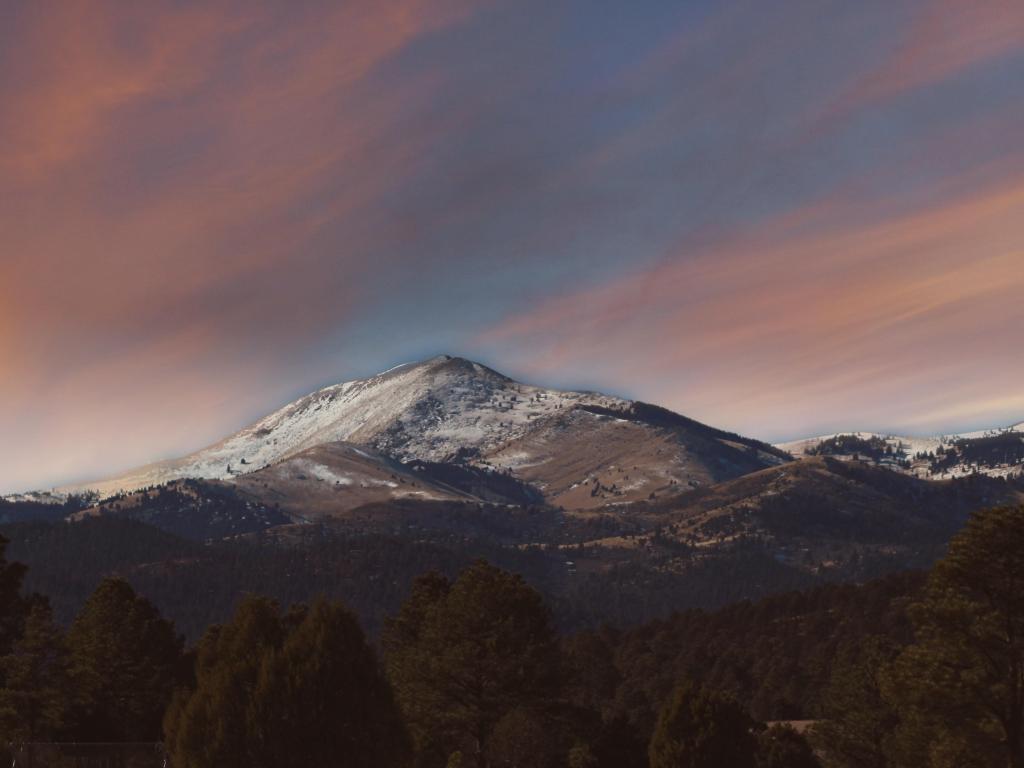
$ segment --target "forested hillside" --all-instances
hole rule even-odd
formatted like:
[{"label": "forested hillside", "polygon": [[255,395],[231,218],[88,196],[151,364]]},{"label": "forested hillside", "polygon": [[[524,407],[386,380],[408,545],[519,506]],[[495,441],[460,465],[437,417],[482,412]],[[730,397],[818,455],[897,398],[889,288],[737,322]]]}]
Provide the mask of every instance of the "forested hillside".
[{"label": "forested hillside", "polygon": [[[316,520],[247,499],[239,489],[216,481],[190,480],[110,498],[88,507],[18,503],[16,521],[0,525],[14,557],[30,565],[29,586],[49,594],[57,619],[65,622],[103,576],[121,575],[145,594],[193,640],[211,623],[225,620],[242,594],[260,593],[288,603],[322,594],[344,600],[374,636],[419,573],[435,569],[451,577],[477,557],[522,574],[555,608],[555,623],[564,632],[609,625],[625,628],[694,608],[707,610],[816,585],[866,581],[897,571],[929,568],[972,510],[1024,499],[1021,482],[977,476],[932,483],[868,465],[825,458],[807,459],[667,497],[610,507],[571,511],[522,499],[516,504],[449,499],[402,498],[368,503]],[[467,469],[442,472],[421,462],[404,471],[422,488],[425,473],[446,486],[513,495],[523,487],[504,475]],[[594,480],[590,491],[612,492],[612,480]]]},{"label": "forested hillside", "polygon": [[[524,575],[556,608],[556,624],[566,632],[608,624],[626,626],[689,607],[714,608],[754,594],[811,585],[812,579],[777,562],[760,547],[739,543],[720,557],[703,558],[681,573],[665,570],[652,563],[621,561],[603,569],[577,568],[573,548],[504,545],[492,536],[469,537],[418,527],[413,536],[402,527],[391,533],[313,526],[202,545],[134,520],[102,516],[75,523],[23,523],[0,527],[0,533],[10,539],[10,556],[30,566],[26,586],[49,595],[58,621],[66,621],[101,579],[113,575],[124,577],[158,606],[190,638],[195,638],[211,623],[226,620],[242,595],[250,593],[266,594],[286,604],[324,595],[341,599],[357,613],[370,634],[378,633],[384,617],[395,611],[417,575],[433,569],[451,576],[479,557]],[[510,524],[504,512],[494,520],[494,526]],[[474,526],[487,526],[486,518],[476,517]]]},{"label": "forested hillside", "polygon": [[[62,740],[129,742],[161,740],[174,765],[213,767],[242,761],[245,766],[310,765],[348,754],[356,765],[499,768],[524,764],[541,768],[658,768],[734,766],[760,768],[838,768],[1016,764],[1024,745],[1012,728],[1024,712],[1012,686],[1023,661],[1024,610],[1018,585],[1024,576],[1024,506],[975,513],[932,572],[898,574],[862,586],[834,585],[737,604],[712,612],[692,610],[630,629],[558,632],[560,604],[548,602],[520,576],[478,559],[466,564],[446,563],[450,576],[419,560],[424,571],[405,588],[382,584],[380,598],[393,591],[397,607],[379,619],[377,639],[368,639],[348,607],[327,598],[295,600],[240,593],[222,595],[225,617],[188,650],[183,637],[146,595],[145,566],[133,572],[139,591],[123,578],[106,577],[93,588],[81,583],[83,597],[75,606],[65,594],[71,621],[55,622],[46,596],[25,590],[26,568],[0,557],[0,733],[8,744]],[[120,527],[141,554],[194,567],[203,548],[135,522],[99,520],[74,526],[31,523],[17,528],[26,551],[43,543],[61,555],[61,536],[83,532],[104,541]],[[113,548],[96,545],[91,567],[118,569],[126,564]],[[816,719],[809,735],[818,755],[797,731],[765,722]],[[267,581],[289,575],[280,561],[271,564]]]}]

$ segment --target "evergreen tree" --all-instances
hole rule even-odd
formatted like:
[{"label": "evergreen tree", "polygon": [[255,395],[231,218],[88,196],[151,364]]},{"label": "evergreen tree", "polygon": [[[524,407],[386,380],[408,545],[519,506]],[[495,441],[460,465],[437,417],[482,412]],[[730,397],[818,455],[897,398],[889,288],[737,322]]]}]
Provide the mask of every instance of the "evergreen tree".
[{"label": "evergreen tree", "polygon": [[753,722],[745,712],[733,701],[692,683],[686,683],[677,687],[663,707],[649,746],[649,768],[755,768],[755,742],[752,732]]},{"label": "evergreen tree", "polygon": [[388,625],[384,638],[388,668],[399,702],[416,740],[419,763],[430,764],[440,754],[447,756],[459,751],[464,766],[487,766],[487,744],[500,720],[516,708],[539,715],[554,703],[561,681],[559,651],[548,613],[539,594],[518,577],[478,560],[449,587],[435,579],[420,582],[396,621]]},{"label": "evergreen tree", "polygon": [[638,734],[636,726],[631,725],[624,717],[619,716],[611,719],[603,724],[593,746],[593,752],[600,768],[648,768],[647,746],[644,739]]},{"label": "evergreen tree", "polygon": [[568,768],[599,768],[600,763],[590,746],[584,743],[578,743],[571,748],[568,757]]},{"label": "evergreen tree", "polygon": [[21,592],[22,582],[27,568],[20,563],[9,563],[4,556],[9,541],[0,535],[0,654],[8,653],[22,633],[25,620],[31,608],[31,601],[24,598]]},{"label": "evergreen tree", "polygon": [[387,621],[382,639],[388,673],[414,743],[417,764],[424,765],[443,763],[450,753],[450,740],[437,728],[438,710],[443,704],[436,691],[425,684],[421,659],[428,651],[424,649],[426,628],[431,615],[448,594],[452,584],[438,572],[429,572],[417,578],[413,583],[409,596],[402,605],[397,616]]},{"label": "evergreen tree", "polygon": [[298,626],[288,634],[279,653],[268,654],[263,661],[253,700],[260,748],[267,766],[300,768],[338,764],[359,768],[382,768],[399,764],[408,753],[407,737],[390,688],[354,616],[339,604],[318,600]]},{"label": "evergreen tree", "polygon": [[65,725],[69,689],[67,652],[61,632],[54,624],[48,606],[41,602],[34,606],[25,622],[23,635],[15,644],[10,653],[0,658],[0,673],[5,683],[0,691],[0,740],[7,742],[44,741],[54,739]]},{"label": "evergreen tree", "polygon": [[822,768],[820,763],[806,738],[789,725],[775,724],[758,734],[757,759],[757,768]]},{"label": "evergreen tree", "polygon": [[902,714],[893,744],[898,766],[995,766],[1024,767],[1024,506],[985,510],[973,514],[962,532],[951,541],[947,554],[933,569],[923,601],[912,608],[917,640],[902,653],[892,667],[885,693]]},{"label": "evergreen tree", "polygon": [[194,690],[178,690],[164,718],[165,742],[174,764],[194,768],[217,765],[226,768],[244,768],[259,765],[259,750],[254,745],[252,721],[252,700],[264,659],[282,645],[286,630],[277,605],[268,599],[251,596],[242,601],[228,625],[211,627],[200,641],[196,662],[196,685]]},{"label": "evergreen tree", "polygon": [[200,644],[195,691],[179,692],[166,717],[167,745],[175,764],[192,768],[218,767],[275,768],[337,765],[372,768],[401,765],[408,753],[408,742],[388,684],[354,617],[339,604],[320,600],[309,609],[294,610],[282,616],[274,603],[262,598],[249,598],[241,605],[229,625],[211,630]]},{"label": "evergreen tree", "polygon": [[825,764],[830,768],[887,768],[891,765],[887,744],[899,719],[883,695],[883,677],[885,668],[895,657],[898,650],[882,638],[868,638],[857,648],[847,647],[836,658],[825,694],[822,720],[812,728],[811,737],[824,756]]},{"label": "evergreen tree", "polygon": [[487,765],[491,768],[553,768],[557,765],[559,746],[547,723],[543,722],[537,714],[526,709],[517,707],[506,713],[495,725],[487,741],[486,748]]},{"label": "evergreen tree", "polygon": [[155,607],[146,599],[137,595],[124,579],[109,578],[102,581],[73,622],[67,637],[71,660],[71,674],[76,693],[76,738],[87,741],[158,741],[161,737],[161,719],[182,673],[183,639],[176,634],[171,623],[161,618]]}]

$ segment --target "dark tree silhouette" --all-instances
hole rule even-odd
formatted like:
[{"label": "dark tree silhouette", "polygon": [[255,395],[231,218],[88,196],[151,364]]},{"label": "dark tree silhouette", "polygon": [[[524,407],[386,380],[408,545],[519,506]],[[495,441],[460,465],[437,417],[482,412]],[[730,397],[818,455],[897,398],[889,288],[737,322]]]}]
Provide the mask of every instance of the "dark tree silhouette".
[{"label": "dark tree silhouette", "polygon": [[933,569],[923,601],[912,608],[917,638],[894,662],[886,694],[901,713],[893,750],[896,764],[910,766],[1024,766],[1024,506],[989,509],[973,514],[963,531],[951,541],[948,553]]},{"label": "dark tree silhouette", "polygon": [[898,716],[882,692],[886,669],[900,649],[881,637],[870,637],[855,646],[849,646],[836,658],[824,697],[823,720],[813,727],[811,737],[825,757],[828,768],[890,768],[888,742],[898,722]]},{"label": "dark tree silhouette", "polygon": [[77,693],[75,707],[76,739],[86,741],[160,741],[162,715],[183,672],[183,640],[148,600],[137,595],[125,580],[109,577],[101,582],[72,624],[67,636],[71,660],[71,677]]},{"label": "dark tree silhouette", "polygon": [[806,738],[792,727],[784,724],[775,724],[758,734],[757,757],[757,768],[821,768],[821,764],[817,758],[814,751]]},{"label": "dark tree silhouette", "polygon": [[733,700],[691,683],[685,683],[677,687],[661,711],[649,748],[650,768],[755,768],[756,746],[752,733],[753,721]]},{"label": "dark tree silhouette", "polygon": [[464,766],[488,766],[488,743],[500,722],[516,709],[524,713],[516,727],[526,728],[527,713],[537,717],[556,699],[561,681],[559,651],[548,612],[539,594],[518,577],[480,561],[465,570],[451,586],[435,576],[419,581],[397,619],[386,628],[384,639],[388,669],[399,701],[414,736],[421,763],[428,763],[439,756],[460,752]]},{"label": "dark tree silhouette", "polygon": [[386,768],[401,765],[409,752],[408,741],[389,686],[354,616],[339,604],[320,599],[308,610],[296,609],[283,616],[273,602],[255,597],[245,600],[228,626],[210,629],[200,645],[195,689],[178,693],[165,719],[168,749],[175,764],[198,768],[229,766],[252,768],[284,768],[334,764],[365,768]]},{"label": "dark tree silhouette", "polygon": [[68,713],[70,687],[68,654],[61,631],[54,625],[48,606],[41,602],[33,607],[25,623],[23,634],[8,654],[0,658],[0,673],[4,682],[0,692],[0,737],[6,742],[44,741],[54,739],[65,726]]},{"label": "dark tree silhouette", "polygon": [[8,540],[0,535],[0,654],[7,654],[23,630],[24,622],[31,608],[31,601],[22,597],[22,584],[27,568],[20,563],[9,563],[5,556]]}]

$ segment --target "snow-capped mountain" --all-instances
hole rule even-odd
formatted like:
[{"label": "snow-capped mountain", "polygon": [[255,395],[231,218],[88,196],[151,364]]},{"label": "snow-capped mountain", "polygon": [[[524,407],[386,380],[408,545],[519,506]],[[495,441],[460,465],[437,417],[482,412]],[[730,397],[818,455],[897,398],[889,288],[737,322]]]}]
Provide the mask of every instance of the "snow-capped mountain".
[{"label": "snow-capped mountain", "polygon": [[[815,437],[772,446],[715,429],[657,407],[595,392],[565,391],[523,384],[471,360],[443,355],[425,361],[404,364],[372,377],[327,386],[288,404],[215,444],[179,459],[150,464],[112,478],[55,489],[56,495],[93,490],[103,497],[188,478],[218,480],[254,489],[287,484],[278,490],[281,496],[297,493],[296,477],[312,477],[336,488],[380,489],[380,493],[404,498],[413,493],[411,486],[385,491],[395,468],[413,462],[454,465],[505,475],[536,490],[549,503],[574,510],[659,498],[733,479],[799,457],[821,455],[864,459],[897,471],[933,480],[981,473],[993,476],[1017,476],[1024,468],[1024,422],[1005,429],[923,438],[861,432]],[[348,450],[314,450],[344,444]],[[427,489],[420,484],[415,493],[425,497]],[[445,498],[448,490],[430,491]]]},{"label": "snow-capped mountain", "polygon": [[112,478],[59,489],[63,491],[91,489],[104,494],[150,486],[181,478],[227,479],[283,460],[315,446],[341,441],[368,446],[402,460],[443,461],[458,453],[485,451],[521,434],[536,419],[575,404],[592,404],[610,407],[628,405],[628,401],[592,393],[565,392],[520,384],[482,365],[464,359],[443,355],[421,362],[401,365],[372,377],[324,387],[285,406],[219,442],[183,458],[147,465]]},{"label": "snow-capped mountain", "polygon": [[[550,498],[557,496],[579,507],[639,499],[678,487],[697,487],[788,460],[789,456],[769,446],[713,429],[665,411],[617,397],[590,392],[563,391],[519,383],[479,363],[446,355],[402,365],[370,378],[331,385],[294,401],[212,446],[176,460],[151,464],[110,479],[59,489],[65,491],[96,490],[103,496],[187,478],[239,481],[251,473],[290,460],[319,446],[341,443],[369,449],[390,460],[453,463],[522,476]],[[333,483],[345,485],[348,477],[326,459],[323,468],[307,467],[304,475],[331,477]]]},{"label": "snow-capped mountain", "polygon": [[929,479],[953,478],[976,474],[998,477],[1024,475],[1024,421],[1013,426],[956,434],[919,437],[867,432],[837,433],[777,444],[778,448],[798,457],[821,455],[848,457],[855,455],[898,471]]},{"label": "snow-capped mountain", "polygon": [[94,490],[103,498],[86,502],[39,495],[39,509],[8,508],[12,520],[48,515],[46,519],[127,518],[197,541],[256,536],[290,541],[334,531],[444,540],[501,542],[501,546],[574,543],[573,564],[585,558],[597,569],[657,559],[659,573],[686,572],[693,553],[729,559],[736,541],[747,558],[754,542],[776,567],[795,569],[805,577],[823,573],[860,578],[873,575],[878,563],[926,564],[975,508],[1021,502],[1024,480],[959,477],[977,472],[1008,476],[1024,465],[1024,426],[927,439],[865,433],[826,436],[774,446],[711,427],[654,405],[593,392],[565,391],[524,384],[468,359],[442,356],[403,365],[369,378],[327,386],[286,405],[211,446],[184,457],[64,491]]}]

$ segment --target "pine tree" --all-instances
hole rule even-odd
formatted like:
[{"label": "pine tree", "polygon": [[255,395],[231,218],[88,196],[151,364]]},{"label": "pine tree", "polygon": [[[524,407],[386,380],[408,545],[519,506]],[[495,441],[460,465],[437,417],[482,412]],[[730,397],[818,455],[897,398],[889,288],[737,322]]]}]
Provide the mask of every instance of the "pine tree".
[{"label": "pine tree", "polygon": [[443,761],[449,754],[450,740],[444,738],[436,726],[438,708],[444,705],[438,692],[424,684],[422,667],[424,655],[430,652],[424,648],[426,627],[431,615],[448,594],[452,584],[442,574],[431,572],[418,577],[413,583],[410,594],[401,606],[398,615],[388,621],[382,638],[388,675],[404,714],[419,762]]},{"label": "pine tree", "polygon": [[54,624],[49,607],[41,602],[33,607],[25,623],[23,635],[15,644],[10,653],[0,658],[0,672],[4,681],[0,694],[0,738],[5,742],[34,742],[54,739],[65,725],[69,695],[68,655],[61,632]]},{"label": "pine tree", "polygon": [[183,640],[148,600],[137,595],[124,579],[110,578],[104,580],[86,602],[68,632],[67,641],[71,659],[71,676],[77,694],[75,719],[78,739],[88,741],[160,741],[162,717],[182,672]]},{"label": "pine tree", "polygon": [[898,650],[881,638],[868,638],[857,648],[845,648],[837,657],[825,692],[824,719],[815,725],[811,732],[812,739],[824,755],[828,768],[890,768],[887,743],[898,721],[898,717],[883,695],[883,679],[886,667],[896,655]]},{"label": "pine tree", "polygon": [[947,555],[933,569],[923,601],[912,608],[917,642],[905,649],[893,665],[886,687],[887,696],[902,714],[893,744],[898,766],[993,766],[1024,767],[1024,506],[985,510],[975,513],[950,544]]},{"label": "pine tree", "polygon": [[280,652],[266,655],[252,701],[260,737],[256,744],[267,760],[264,764],[281,768],[339,764],[356,768],[382,768],[399,764],[409,751],[407,737],[390,688],[354,616],[339,604],[318,600],[298,626],[286,637]]},{"label": "pine tree", "polygon": [[758,734],[757,759],[757,768],[822,768],[820,763],[806,738],[789,725],[775,724]]},{"label": "pine tree", "polygon": [[19,563],[10,563],[4,558],[8,540],[0,535],[0,654],[8,653],[22,633],[25,620],[31,608],[31,601],[22,596],[22,582],[27,568]]},{"label": "pine tree", "polygon": [[282,616],[275,603],[253,596],[242,603],[228,626],[211,629],[200,644],[195,690],[179,692],[165,719],[168,749],[175,764],[195,768],[283,768],[333,764],[365,768],[385,768],[402,764],[409,751],[407,738],[389,686],[355,618],[339,604],[318,600],[309,610],[297,609]]},{"label": "pine tree", "polygon": [[416,739],[420,761],[434,759],[425,753],[433,749],[446,756],[460,751],[464,766],[485,766],[487,744],[500,720],[516,708],[539,714],[555,699],[560,682],[560,655],[548,612],[539,594],[518,577],[478,560],[448,588],[437,582],[420,585],[397,619],[386,630],[385,641],[388,669],[400,704]]},{"label": "pine tree", "polygon": [[559,744],[556,736],[538,714],[524,708],[518,707],[507,712],[495,725],[486,742],[486,763],[489,768],[554,768],[559,762]]},{"label": "pine tree", "polygon": [[584,743],[578,743],[571,748],[568,757],[568,768],[598,768],[600,764],[591,747]]},{"label": "pine tree", "polygon": [[752,733],[753,722],[745,712],[733,701],[692,683],[684,683],[676,688],[662,709],[649,748],[650,768],[755,768],[755,742]]},{"label": "pine tree", "polygon": [[194,768],[216,765],[226,768],[246,768],[257,765],[253,760],[255,750],[251,717],[251,703],[264,658],[282,645],[286,630],[277,605],[268,599],[249,596],[240,604],[231,621],[223,627],[214,626],[207,630],[199,644],[196,663],[196,686],[194,690],[178,690],[164,718],[165,744],[174,763]]}]

